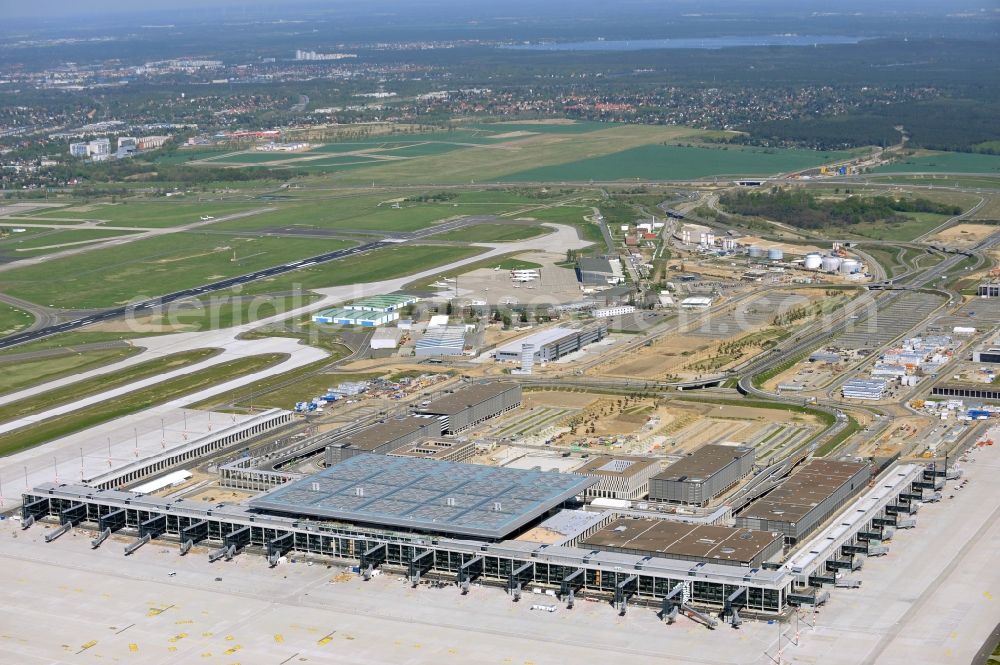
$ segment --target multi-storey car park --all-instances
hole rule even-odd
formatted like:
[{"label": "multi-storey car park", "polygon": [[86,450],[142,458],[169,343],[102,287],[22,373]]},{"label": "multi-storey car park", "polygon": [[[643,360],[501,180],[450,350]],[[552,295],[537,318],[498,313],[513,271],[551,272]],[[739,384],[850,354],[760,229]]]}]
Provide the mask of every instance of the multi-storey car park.
[{"label": "multi-storey car park", "polygon": [[703,445],[690,455],[681,459],[650,479],[649,493],[650,499],[692,505],[703,506],[735,485],[752,471],[754,460],[754,449],[750,447],[715,444]]}]

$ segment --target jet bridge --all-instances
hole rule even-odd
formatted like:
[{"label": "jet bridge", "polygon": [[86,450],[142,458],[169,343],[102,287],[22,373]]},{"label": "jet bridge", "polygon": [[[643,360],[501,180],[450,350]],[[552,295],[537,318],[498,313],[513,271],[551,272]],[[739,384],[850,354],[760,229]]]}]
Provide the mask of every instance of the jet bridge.
[{"label": "jet bridge", "polygon": [[567,603],[567,609],[572,609],[575,603],[575,592],[583,588],[586,577],[584,569],[577,569],[564,576],[560,583],[559,599],[565,599]]},{"label": "jet bridge", "polygon": [[139,536],[137,540],[126,546],[124,552],[127,557],[152,540],[166,532],[167,519],[165,514],[153,516],[139,524]]},{"label": "jet bridge", "polygon": [[418,585],[422,575],[432,569],[435,561],[434,554],[434,550],[428,549],[418,553],[415,549],[408,561],[408,578],[414,587]]},{"label": "jet bridge", "polygon": [[[742,606],[745,608],[748,589],[747,587],[741,587],[727,597],[724,606],[723,615],[733,628],[739,628],[742,623],[742,619],[739,614],[738,608]],[[744,602],[737,604],[741,597],[742,597]]]},{"label": "jet bridge", "polygon": [[208,522],[204,520],[199,521],[195,521],[180,530],[180,554],[183,555],[189,552],[194,545],[208,538],[209,528]]},{"label": "jet bridge", "polygon": [[466,595],[469,592],[471,583],[480,576],[482,575],[484,566],[484,557],[480,556],[475,556],[460,566],[456,579],[461,589],[462,595]]},{"label": "jet bridge", "polygon": [[638,592],[638,575],[631,575],[617,583],[615,587],[614,606],[622,616],[626,615],[628,599],[633,596]]},{"label": "jet bridge", "polygon": [[281,557],[286,553],[291,550],[294,544],[294,535],[289,532],[278,536],[268,541],[267,546],[267,557],[269,564],[272,568],[277,565]]},{"label": "jet bridge", "polygon": [[534,566],[533,562],[526,562],[520,566],[512,569],[508,579],[507,590],[512,596],[512,600],[515,602],[519,601],[521,597],[523,583],[531,581],[534,576]]},{"label": "jet bridge", "polygon": [[385,543],[379,543],[363,551],[359,559],[360,568],[365,581],[371,578],[373,569],[377,566],[385,562],[387,558],[387,548]]},{"label": "jet bridge", "polygon": [[227,561],[232,559],[237,553],[241,549],[250,543],[251,539],[251,526],[244,526],[244,527],[233,530],[223,536],[223,546],[210,554],[209,561],[212,562],[224,557]]},{"label": "jet bridge", "polygon": [[98,519],[98,536],[91,541],[92,548],[96,549],[115,532],[126,526],[126,511],[123,509],[117,509],[100,516]]}]

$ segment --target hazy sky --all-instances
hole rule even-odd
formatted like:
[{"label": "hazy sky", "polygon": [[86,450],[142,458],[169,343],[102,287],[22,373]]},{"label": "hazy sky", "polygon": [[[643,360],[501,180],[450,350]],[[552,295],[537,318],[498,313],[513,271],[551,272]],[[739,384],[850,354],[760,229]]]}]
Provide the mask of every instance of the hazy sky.
[{"label": "hazy sky", "polygon": [[[500,2],[495,0],[412,0],[405,2],[398,0],[294,0],[287,2],[272,0],[36,0],[32,2],[17,0],[0,0],[0,16],[51,18],[70,15],[88,15],[92,16],[178,10],[188,12],[193,9],[220,9],[229,12],[253,11],[263,9],[274,11],[288,10],[294,5],[331,6],[354,6],[362,13],[376,12],[382,9],[426,5],[441,7],[450,4],[463,9],[465,13],[477,6],[487,5],[491,13],[507,9],[513,12],[530,12],[532,7],[551,5],[573,6],[585,13],[589,4],[607,10],[609,4],[603,0],[577,0],[573,2],[545,0]],[[842,0],[833,3],[820,0],[795,0],[791,1],[761,0],[655,0],[655,4],[672,5],[685,10],[713,10],[723,7],[730,9],[738,7],[759,8],[770,5],[786,12],[797,10],[805,12],[811,10],[841,12],[863,10],[876,11],[888,9],[942,11],[962,7],[997,7],[997,0],[882,0],[874,3],[869,0]],[[618,6],[642,4],[634,1],[611,3]]]}]

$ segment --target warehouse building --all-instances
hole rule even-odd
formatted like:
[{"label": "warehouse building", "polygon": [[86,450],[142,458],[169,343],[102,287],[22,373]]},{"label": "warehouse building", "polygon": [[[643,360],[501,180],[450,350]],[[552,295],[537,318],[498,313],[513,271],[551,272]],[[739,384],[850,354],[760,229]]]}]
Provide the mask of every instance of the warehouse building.
[{"label": "warehouse building", "polygon": [[496,349],[494,356],[497,361],[508,362],[520,362],[522,358],[522,348],[526,343],[534,346],[534,359],[535,363],[550,362],[581,349],[585,346],[605,338],[609,332],[607,322],[599,322],[589,327],[576,329],[577,328],[557,327],[544,330],[504,345]]},{"label": "warehouse building", "polygon": [[631,305],[623,305],[618,306],[596,309],[591,312],[595,318],[604,318],[620,316],[636,313],[636,307]]},{"label": "warehouse building", "polygon": [[984,345],[974,350],[972,356],[972,361],[979,363],[986,363],[995,364],[1000,363],[1000,346],[997,345],[994,341]]},{"label": "warehouse building", "polygon": [[521,386],[517,384],[501,382],[471,384],[415,409],[416,413],[425,416],[435,416],[440,424],[440,431],[449,434],[458,433],[499,415],[520,407],[522,398]]},{"label": "warehouse building", "polygon": [[932,389],[932,395],[939,396],[969,398],[985,400],[1000,400],[1000,388],[994,388],[987,384],[961,383],[950,382],[935,385]]},{"label": "warehouse building", "polygon": [[346,436],[329,444],[325,452],[325,461],[328,466],[357,455],[365,453],[386,454],[406,445],[428,438],[442,435],[441,424],[437,419],[427,416],[411,416],[406,418],[386,420]]},{"label": "warehouse building", "polygon": [[574,472],[596,479],[598,483],[587,489],[585,498],[608,498],[624,500],[634,500],[643,498],[649,493],[649,479],[659,471],[659,460],[647,458],[602,455],[592,459]]},{"label": "warehouse building", "polygon": [[374,327],[386,324],[399,318],[398,312],[385,312],[348,309],[347,308],[327,310],[313,316],[311,321],[322,324],[347,325],[356,325],[366,327]]},{"label": "warehouse building", "polygon": [[681,308],[686,309],[704,310],[709,308],[713,301],[712,297],[706,296],[692,296],[682,300],[680,304]]},{"label": "warehouse building", "polygon": [[866,487],[872,471],[868,464],[814,459],[810,461],[764,498],[753,503],[736,518],[736,527],[767,531],[778,531],[784,534],[786,543],[794,544],[810,533],[852,497]]},{"label": "warehouse building", "polygon": [[649,499],[692,505],[703,506],[735,485],[750,473],[754,462],[754,451],[753,447],[716,444],[709,444],[703,446],[690,455],[674,463],[663,472],[650,478]]},{"label": "warehouse building", "polygon": [[575,269],[578,281],[584,285],[601,286],[619,284],[624,281],[624,276],[619,259],[584,257],[577,260]]},{"label": "warehouse building", "polygon": [[460,355],[464,353],[466,338],[466,329],[464,325],[437,325],[428,327],[422,337],[417,339],[414,346],[414,355],[419,357],[450,356]]},{"label": "warehouse building", "polygon": [[883,399],[887,386],[887,381],[880,379],[852,379],[842,384],[842,396],[846,399],[870,400],[875,401]]},{"label": "warehouse building", "polygon": [[370,297],[344,306],[345,309],[381,312],[392,312],[420,301],[416,296],[401,294],[389,294]]},{"label": "warehouse building", "polygon": [[398,328],[379,328],[372,336],[370,342],[370,348],[373,350],[396,350],[404,332]]},{"label": "warehouse building", "polygon": [[581,546],[593,548],[597,550],[623,553],[644,556],[665,556],[673,559],[752,568],[758,568],[780,555],[783,550],[783,538],[780,532],[765,532],[724,526],[687,524],[663,519],[624,517],[616,520],[580,542]]}]

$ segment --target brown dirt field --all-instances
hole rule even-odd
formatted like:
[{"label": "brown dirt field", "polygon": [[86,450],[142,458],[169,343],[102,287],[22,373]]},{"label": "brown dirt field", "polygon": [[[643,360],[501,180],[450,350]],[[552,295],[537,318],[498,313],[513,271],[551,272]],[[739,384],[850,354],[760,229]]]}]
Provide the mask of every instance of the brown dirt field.
[{"label": "brown dirt field", "polygon": [[963,223],[948,228],[930,237],[927,242],[937,242],[949,244],[969,245],[973,245],[988,237],[1000,229],[1000,227],[987,224]]},{"label": "brown dirt field", "polygon": [[599,399],[599,396],[586,393],[577,393],[558,391],[532,391],[523,393],[523,408],[545,407],[564,408],[576,408],[581,409],[586,408]]},{"label": "brown dirt field", "polygon": [[194,494],[185,497],[185,501],[209,501],[223,503],[238,503],[257,495],[256,492],[247,491],[225,487],[217,487],[208,487]]},{"label": "brown dirt field", "polygon": [[756,246],[766,250],[772,248],[781,248],[786,254],[803,255],[809,252],[820,252],[824,250],[819,247],[808,245],[795,245],[771,241],[751,236],[744,236],[739,239],[741,243]]}]

